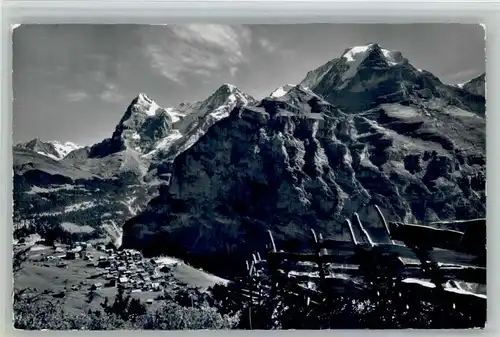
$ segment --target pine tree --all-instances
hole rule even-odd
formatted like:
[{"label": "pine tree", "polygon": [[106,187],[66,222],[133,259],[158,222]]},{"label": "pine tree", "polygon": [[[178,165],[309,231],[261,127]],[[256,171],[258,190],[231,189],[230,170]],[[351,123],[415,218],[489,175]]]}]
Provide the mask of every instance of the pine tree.
[{"label": "pine tree", "polygon": [[91,303],[95,297],[95,292],[92,290],[91,289],[87,295],[86,301],[87,303]]},{"label": "pine tree", "polygon": [[141,302],[139,299],[131,299],[128,308],[127,312],[128,314],[128,319],[129,319],[133,321],[139,316],[146,314],[147,310],[145,306]]},{"label": "pine tree", "polygon": [[100,304],[101,306],[104,310],[104,312],[109,313],[110,313],[109,300],[109,299],[110,298],[106,297],[103,303]]}]

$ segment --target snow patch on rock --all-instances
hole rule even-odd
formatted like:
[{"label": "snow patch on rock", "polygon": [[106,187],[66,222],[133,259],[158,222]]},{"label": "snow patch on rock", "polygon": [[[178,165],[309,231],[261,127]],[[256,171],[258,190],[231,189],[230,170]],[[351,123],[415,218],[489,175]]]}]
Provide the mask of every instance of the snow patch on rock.
[{"label": "snow patch on rock", "polygon": [[277,98],[281,97],[285,95],[295,86],[291,84],[287,84],[287,85],[282,86],[273,91],[270,95],[270,97]]},{"label": "snow patch on rock", "polygon": [[[361,64],[370,54],[376,45],[374,44],[370,44],[362,46],[356,46],[349,49],[342,55],[349,67],[342,75],[342,80],[345,81],[355,76],[358,68]],[[397,56],[398,52],[390,51],[385,49],[381,49],[382,54],[385,60],[389,66],[393,66],[398,64],[401,60]]]}]

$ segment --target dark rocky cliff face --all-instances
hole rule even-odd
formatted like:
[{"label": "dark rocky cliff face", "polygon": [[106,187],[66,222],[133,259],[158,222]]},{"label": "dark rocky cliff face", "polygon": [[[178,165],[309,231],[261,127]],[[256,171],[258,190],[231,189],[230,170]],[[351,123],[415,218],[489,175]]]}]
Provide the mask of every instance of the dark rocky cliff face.
[{"label": "dark rocky cliff face", "polygon": [[[267,98],[252,107],[235,108],[229,117],[217,123],[189,149],[174,160],[171,185],[161,191],[159,197],[151,201],[145,211],[124,225],[124,246],[141,249],[150,254],[167,253],[184,257],[222,274],[231,273],[236,270],[234,265],[254,251],[263,249],[268,240],[265,229],[271,229],[278,240],[296,238],[300,241],[309,237],[309,229],[313,228],[328,236],[345,237],[342,223],[356,211],[378,241],[386,240],[374,215],[373,204],[379,205],[391,220],[422,222],[456,218],[465,219],[485,216],[484,118],[475,111],[465,110],[462,104],[453,105],[430,94],[428,99],[423,98],[380,104],[357,113],[344,112],[311,91],[298,85],[281,98]],[[206,266],[199,257],[211,259]]]}]

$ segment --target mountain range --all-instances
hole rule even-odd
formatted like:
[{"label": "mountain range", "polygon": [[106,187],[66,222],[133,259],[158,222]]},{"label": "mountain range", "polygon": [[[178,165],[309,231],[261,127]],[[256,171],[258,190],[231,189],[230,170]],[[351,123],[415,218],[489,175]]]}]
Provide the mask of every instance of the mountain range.
[{"label": "mountain range", "polygon": [[50,227],[66,222],[90,226],[95,230],[87,236],[110,236],[124,247],[139,249],[150,255],[168,254],[183,258],[221,275],[237,273],[244,259],[255,250],[261,250],[268,241],[266,230],[272,229],[278,244],[292,238],[300,242],[309,237],[310,228],[340,239],[345,238],[344,221],[356,211],[378,241],[387,240],[374,212],[373,205],[378,204],[389,219],[416,223],[484,217],[486,210],[485,167],[485,75],[480,76],[462,85],[446,85],[428,71],[417,69],[399,51],[387,51],[375,43],[347,49],[342,55],[307,73],[301,83],[284,85],[258,101],[230,84],[224,84],[205,100],[163,109],[144,93],[139,94],[131,103],[109,138],[89,147],[75,147],[66,153],[52,143],[35,140],[14,147],[14,211],[17,230],[36,231],[42,223]]},{"label": "mountain range", "polygon": [[71,152],[82,147],[78,145],[70,142],[61,143],[57,141],[52,141],[44,142],[39,139],[34,139],[27,142],[17,144],[15,147],[18,149],[22,149],[29,150],[56,160],[60,160],[62,159]]}]

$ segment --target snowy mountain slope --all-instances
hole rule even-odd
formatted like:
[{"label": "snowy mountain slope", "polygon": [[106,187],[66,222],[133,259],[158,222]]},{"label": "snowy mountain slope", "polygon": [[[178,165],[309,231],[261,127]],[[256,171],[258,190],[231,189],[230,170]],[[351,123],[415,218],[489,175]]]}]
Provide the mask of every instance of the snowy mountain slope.
[{"label": "snowy mountain slope", "polygon": [[82,148],[82,146],[69,142],[61,143],[57,141],[50,141],[48,142],[52,144],[59,155],[60,160],[61,159],[65,157],[70,153],[75,150]]},{"label": "snowy mountain slope", "polygon": [[291,84],[287,84],[285,85],[280,87],[273,91],[270,95],[270,97],[276,98],[284,96],[291,88],[295,87],[296,86]]}]

